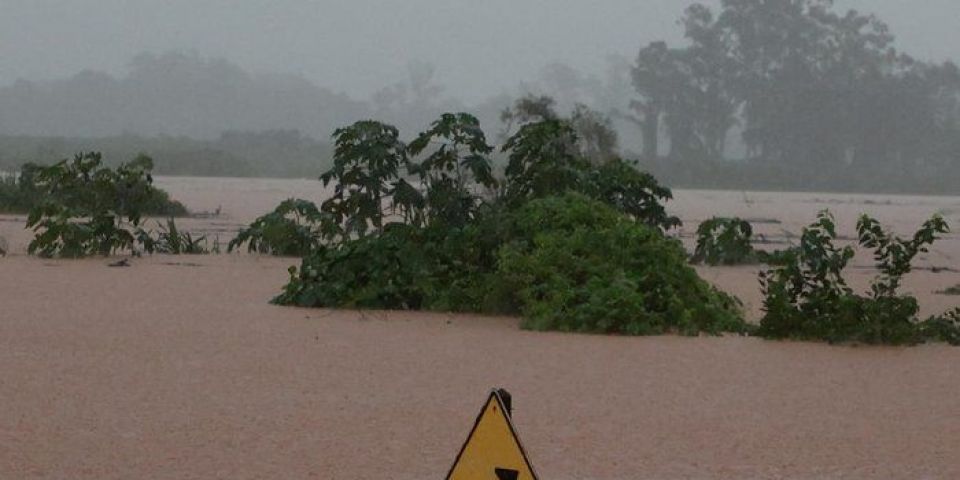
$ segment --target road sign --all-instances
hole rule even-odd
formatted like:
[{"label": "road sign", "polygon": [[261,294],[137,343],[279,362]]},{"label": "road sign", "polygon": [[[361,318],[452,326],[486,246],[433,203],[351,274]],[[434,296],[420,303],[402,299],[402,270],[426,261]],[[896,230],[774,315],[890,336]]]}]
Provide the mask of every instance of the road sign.
[{"label": "road sign", "polygon": [[517,434],[511,418],[512,403],[510,394],[502,389],[492,391],[447,476],[447,480],[538,480]]}]

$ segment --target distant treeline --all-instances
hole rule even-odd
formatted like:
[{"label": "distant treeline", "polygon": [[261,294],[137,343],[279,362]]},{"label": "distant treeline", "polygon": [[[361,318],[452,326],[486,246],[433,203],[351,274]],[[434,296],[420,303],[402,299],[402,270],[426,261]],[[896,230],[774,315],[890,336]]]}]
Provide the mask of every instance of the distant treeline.
[{"label": "distant treeline", "polygon": [[0,169],[11,171],[17,170],[25,163],[51,164],[73,156],[77,152],[101,151],[107,164],[113,166],[144,153],[154,159],[154,173],[164,175],[258,177],[286,177],[313,178],[328,167],[332,152],[330,144],[306,136],[295,130],[274,130],[259,132],[224,132],[217,140],[199,140],[186,137],[125,135],[101,138],[87,138],[0,136]]},{"label": "distant treeline", "polygon": [[238,176],[313,177],[328,166],[332,151],[328,141],[335,128],[365,118],[379,118],[397,126],[404,137],[413,137],[442,112],[471,112],[490,132],[501,130],[491,141],[501,141],[510,126],[509,108],[518,99],[533,99],[532,107],[553,106],[607,130],[580,129],[620,156],[634,157],[669,185],[712,188],[957,193],[960,174],[960,71],[955,64],[922,61],[897,50],[891,29],[877,17],[853,11],[839,12],[832,0],[722,0],[716,9],[694,3],[679,18],[687,40],[678,46],[656,41],[642,48],[634,59],[614,58],[605,77],[584,74],[563,65],[549,65],[535,81],[470,106],[444,94],[429,64],[411,63],[406,78],[389,85],[366,100],[355,100],[294,76],[253,75],[226,61],[173,52],[137,56],[125,77],[86,71],[67,79],[43,82],[20,81],[0,89],[0,168],[12,169],[26,162],[50,163],[83,151],[102,151],[108,163],[126,160],[142,152],[154,157],[159,174]]},{"label": "distant treeline", "polygon": [[[699,185],[804,188],[959,191],[947,178],[957,179],[960,168],[960,71],[955,64],[923,62],[896,50],[890,28],[878,18],[853,11],[836,13],[832,0],[798,0],[787,2],[752,0],[724,0],[718,12],[700,4],[689,7],[680,20],[689,44],[678,48],[657,41],[642,49],[632,70],[632,82],[640,98],[633,104],[636,122],[643,133],[643,155],[668,180]],[[733,163],[720,162],[728,154],[726,143],[732,134],[746,147],[747,162]]]}]

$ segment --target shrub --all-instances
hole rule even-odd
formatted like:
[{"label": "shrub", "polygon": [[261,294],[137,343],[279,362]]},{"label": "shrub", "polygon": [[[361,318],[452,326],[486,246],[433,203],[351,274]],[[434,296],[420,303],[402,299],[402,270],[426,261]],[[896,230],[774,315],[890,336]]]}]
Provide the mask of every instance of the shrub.
[{"label": "shrub", "polygon": [[169,218],[165,226],[158,223],[158,231],[155,238],[150,233],[142,229],[138,231],[138,240],[146,252],[151,254],[155,253],[176,255],[185,254],[205,254],[209,253],[205,236],[194,237],[190,232],[180,231],[173,218]]},{"label": "shrub", "polygon": [[156,188],[151,188],[148,193],[144,201],[142,208],[143,214],[147,216],[170,217],[184,217],[190,214],[186,207],[178,201],[171,199],[169,193],[163,190]]},{"label": "shrub", "polygon": [[690,260],[695,263],[705,263],[709,265],[733,265],[753,262],[757,258],[751,243],[752,229],[750,223],[739,218],[714,217],[701,223],[696,232],[697,236],[695,252]]},{"label": "shrub", "polygon": [[528,200],[562,193],[566,191],[580,191],[584,189],[585,174],[590,168],[589,162],[576,154],[577,135],[569,122],[557,119],[549,119],[523,125],[516,134],[510,137],[502,147],[502,152],[508,152],[509,159],[505,171],[505,197],[511,205],[520,205]]},{"label": "shrub", "polygon": [[523,125],[515,135],[508,139],[503,148],[503,152],[509,152],[509,162],[505,171],[505,186],[503,195],[508,204],[515,207],[533,199],[573,192],[577,192],[600,201],[640,222],[666,230],[680,226],[679,218],[667,214],[662,202],[672,199],[672,190],[660,185],[653,176],[636,168],[636,164],[619,158],[606,156],[604,162],[592,162],[579,152],[577,133],[569,121],[553,118]]},{"label": "shrub", "polygon": [[[334,166],[329,170],[319,177],[325,186],[334,181],[334,194],[321,204],[321,211],[332,216],[335,223],[342,226],[345,239],[352,235],[365,236],[372,225],[375,234],[382,232],[385,218],[384,201],[389,198],[399,189],[404,189],[405,181],[400,178],[400,168],[408,164],[407,146],[399,139],[399,132],[395,127],[371,120],[365,120],[335,131]],[[399,207],[395,202],[393,208]]]},{"label": "shrub", "polygon": [[939,341],[951,344],[951,345],[960,346],[960,308],[956,308],[941,315],[930,317],[919,325],[921,338],[931,341]]},{"label": "shrub", "polygon": [[746,331],[735,300],[706,285],[687,264],[681,244],[664,236],[659,230],[634,221],[603,204],[578,194],[535,200],[516,211],[486,210],[480,219],[462,228],[421,227],[398,224],[387,225],[385,232],[320,247],[304,259],[299,269],[291,269],[291,279],[275,303],[304,306],[409,309],[524,314],[526,328],[625,334],[655,334],[675,331],[690,334],[701,332]]},{"label": "shrub", "polygon": [[426,267],[427,254],[417,240],[419,228],[401,224],[391,224],[379,235],[370,235],[328,245],[320,245],[304,258],[299,269],[290,267],[290,280],[280,295],[274,299],[274,303],[307,307],[323,307],[389,309],[418,309],[424,304],[424,294],[420,280],[431,274]]},{"label": "shrub", "polygon": [[874,249],[874,256],[880,273],[873,281],[869,295],[855,294],[841,274],[854,255],[853,247],[838,248],[833,243],[836,238],[835,223],[828,212],[821,212],[816,222],[804,229],[799,246],[781,252],[778,256],[782,263],[771,271],[761,273],[761,284],[764,296],[764,313],[759,330],[760,335],[772,338],[789,338],[835,342],[853,341],[874,344],[911,344],[929,340],[948,340],[960,331],[950,332],[959,325],[950,314],[921,322],[917,318],[919,307],[916,298],[898,292],[903,276],[910,271],[913,258],[934,242],[938,235],[947,232],[946,223],[938,216],[931,217],[908,241],[894,236],[883,230],[874,219],[863,215],[858,223],[859,241],[862,246]]},{"label": "shrub", "polygon": [[439,311],[462,311],[496,313],[515,313],[515,309],[502,305],[502,290],[494,277],[496,272],[496,252],[500,245],[500,238],[495,229],[494,213],[488,213],[490,219],[463,227],[416,226],[394,223],[386,225],[382,234],[323,244],[304,257],[299,268],[292,268],[290,279],[282,294],[274,299],[274,303],[310,307],[337,307],[391,309],[421,309]]},{"label": "shrub", "polygon": [[319,245],[322,239],[333,238],[341,234],[339,228],[333,221],[331,216],[320,211],[314,203],[300,199],[288,199],[280,204],[274,211],[258,218],[248,227],[240,231],[234,239],[228,243],[228,252],[247,244],[248,252],[254,252],[282,256],[305,256]]},{"label": "shrub", "polygon": [[701,332],[718,333],[726,331],[744,332],[748,328],[739,316],[736,300],[709,287],[686,263],[686,254],[679,242],[664,236],[659,230],[630,220],[606,205],[577,194],[531,201],[515,213],[515,236],[499,253],[499,279],[516,292],[525,327],[534,329],[642,335],[676,332],[690,334]]},{"label": "shrub", "polygon": [[406,191],[412,194],[409,200],[403,201],[407,207],[418,207],[425,210],[427,222],[440,222],[457,227],[463,226],[473,218],[483,200],[471,189],[476,185],[492,190],[497,185],[488,156],[494,149],[486,143],[485,135],[475,117],[465,113],[454,114],[446,113],[431,125],[430,129],[420,134],[409,146],[411,156],[424,155],[430,148],[430,153],[419,163],[409,163],[408,168],[410,173],[418,175],[426,191],[425,198],[418,198],[420,193],[404,184]]},{"label": "shrub", "polygon": [[[748,328],[739,315],[739,302],[707,285],[688,264],[680,242],[666,237],[662,231],[680,223],[666,213],[661,202],[672,195],[653,178],[618,158],[596,166],[579,154],[575,132],[566,121],[553,118],[523,125],[505,144],[510,158],[498,196],[488,199],[470,190],[473,186],[494,187],[486,155],[491,151],[473,116],[445,114],[405,149],[391,126],[365,121],[338,132],[335,168],[322,177],[325,183],[336,182],[334,197],[314,213],[340,229],[339,234],[320,239],[311,227],[284,233],[282,238],[299,239],[296,244],[311,245],[298,268],[290,268],[290,279],[274,303],[307,307],[405,309],[524,314],[526,328],[626,334],[747,332]],[[419,177],[423,192],[398,176],[402,165]],[[296,230],[281,214],[271,222]],[[411,162],[409,155],[426,157],[419,163]]]},{"label": "shrub", "polygon": [[[23,165],[17,174],[0,178],[0,212],[28,212],[46,201],[65,202],[72,201],[76,197],[68,193],[77,189],[69,187],[55,191],[37,184],[38,176],[53,167],[44,167],[30,163]],[[152,168],[152,160],[145,156],[140,156],[130,164],[122,165],[117,172],[138,164],[146,170],[149,185],[142,193],[142,197],[137,198],[142,215],[176,217],[185,216],[189,213],[183,204],[171,199],[168,193],[152,186],[152,178],[149,173]],[[100,155],[96,153],[80,154],[89,160],[95,158],[99,161]]]},{"label": "shrub", "polygon": [[32,207],[27,220],[27,228],[33,228],[36,234],[28,247],[29,253],[47,257],[58,255],[65,257],[80,257],[95,254],[108,255],[114,252],[126,250],[135,251],[135,232],[139,227],[147,206],[154,205],[159,197],[152,183],[152,160],[144,156],[114,169],[103,167],[100,153],[77,154],[72,160],[65,160],[48,167],[33,167],[25,168],[20,181],[25,187],[36,191],[41,202]]}]

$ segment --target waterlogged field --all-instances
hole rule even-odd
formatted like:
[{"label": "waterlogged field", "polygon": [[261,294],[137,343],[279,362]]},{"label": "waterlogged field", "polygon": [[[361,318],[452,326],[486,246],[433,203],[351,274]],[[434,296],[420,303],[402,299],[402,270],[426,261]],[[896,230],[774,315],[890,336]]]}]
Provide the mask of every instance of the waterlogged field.
[{"label": "waterlogged field", "polygon": [[[960,435],[955,398],[960,385],[960,349],[937,345],[906,348],[847,347],[741,338],[629,338],[523,332],[514,319],[415,313],[341,312],[274,307],[266,303],[281,287],[296,260],[248,255],[156,256],[132,259],[130,268],[106,267],[114,259],[44,260],[24,255],[31,233],[23,229],[24,216],[0,216],[0,234],[9,244],[9,256],[0,258],[0,478],[440,478],[447,471],[491,386],[504,386],[514,394],[515,422],[541,478],[960,478]],[[685,222],[678,234],[692,251],[696,224],[712,216],[739,216],[751,221],[763,248],[778,249],[795,239],[820,209],[836,214],[839,233],[852,240],[857,215],[866,212],[901,234],[911,234],[930,214],[940,212],[960,233],[960,197],[940,197],[696,191],[677,191],[667,208]],[[326,195],[318,181],[157,177],[157,185],[201,215],[177,221],[182,228],[226,245],[236,230],[291,196],[319,201]],[[960,297],[935,293],[960,283],[960,237],[954,232],[936,243],[907,278],[904,289],[918,296],[924,316],[960,305]],[[759,318],[758,266],[698,267],[702,276],[743,300],[750,320]],[[869,256],[857,257],[849,276],[856,287],[865,289],[873,273]]]}]

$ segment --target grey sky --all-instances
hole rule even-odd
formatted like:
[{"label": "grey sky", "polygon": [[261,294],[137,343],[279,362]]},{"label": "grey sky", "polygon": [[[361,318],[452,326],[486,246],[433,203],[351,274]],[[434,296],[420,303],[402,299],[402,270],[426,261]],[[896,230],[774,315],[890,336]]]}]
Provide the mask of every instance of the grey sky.
[{"label": "grey sky", "polygon": [[[438,66],[438,81],[448,87],[448,93],[472,100],[507,89],[533,77],[544,64],[559,61],[588,72],[602,73],[607,54],[633,55],[642,44],[657,39],[677,40],[680,34],[675,21],[689,1],[669,0],[242,0],[0,0],[0,84],[8,84],[18,78],[47,79],[68,76],[87,68],[122,74],[126,61],[142,51],[160,52],[173,49],[227,58],[252,71],[298,73],[319,84],[363,98],[380,87],[403,78],[407,62],[420,59]],[[839,0],[839,6],[877,12],[898,33],[900,48],[927,59],[960,58],[960,0]]]}]

